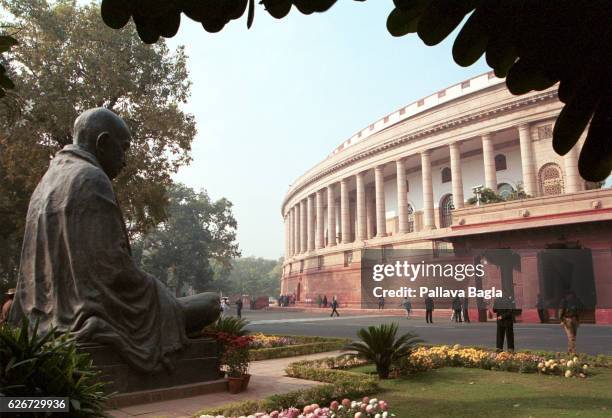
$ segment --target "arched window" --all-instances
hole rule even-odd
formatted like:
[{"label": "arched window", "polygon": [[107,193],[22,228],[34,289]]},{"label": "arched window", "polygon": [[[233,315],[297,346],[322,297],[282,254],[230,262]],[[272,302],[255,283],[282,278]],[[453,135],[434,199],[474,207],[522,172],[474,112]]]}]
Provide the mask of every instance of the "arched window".
[{"label": "arched window", "polygon": [[498,186],[497,191],[498,189],[498,195],[504,199],[508,199],[515,191],[511,184],[505,183],[499,183]]},{"label": "arched window", "polygon": [[440,227],[449,227],[452,223],[452,214],[451,212],[454,208],[452,194],[446,194],[442,199],[440,203]]},{"label": "arched window", "polygon": [[452,178],[451,172],[450,168],[446,167],[442,169],[441,173],[442,183],[444,183],[451,182]]},{"label": "arched window", "polygon": [[505,170],[507,169],[506,156],[502,154],[497,154],[494,159],[495,163],[495,167],[496,171],[500,171]]},{"label": "arched window", "polygon": [[540,191],[542,195],[558,195],[564,192],[563,178],[562,174],[561,169],[557,164],[553,163],[550,163],[543,165],[539,172]]},{"label": "arched window", "polygon": [[413,208],[412,204],[408,203],[407,209],[408,217],[408,232],[414,232],[414,206]]}]

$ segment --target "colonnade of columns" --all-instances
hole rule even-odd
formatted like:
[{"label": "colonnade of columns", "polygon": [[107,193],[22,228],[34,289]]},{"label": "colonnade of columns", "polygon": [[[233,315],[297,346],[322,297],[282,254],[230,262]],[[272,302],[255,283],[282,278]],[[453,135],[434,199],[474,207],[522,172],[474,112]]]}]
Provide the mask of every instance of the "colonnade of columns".
[{"label": "colonnade of columns", "polygon": [[[355,241],[364,241],[375,237],[385,237],[387,233],[384,181],[384,173],[385,163],[374,167],[374,179],[373,188],[365,184],[365,177],[369,169],[343,179],[311,194],[304,198],[287,211],[285,218],[286,253],[292,256],[340,244],[347,244],[353,242],[351,219],[349,184],[354,176],[356,186]],[[524,192],[531,197],[538,195],[538,186],[533,146],[528,123],[518,126]],[[431,230],[436,228],[435,220],[431,157],[431,149],[420,151],[422,183],[423,214],[422,230]],[[398,232],[403,235],[409,232],[409,221],[405,157],[386,164],[395,164],[397,195]],[[461,159],[461,143],[457,141],[448,145],[450,162],[453,203],[455,208],[464,208],[464,198]],[[497,176],[495,162],[494,136],[490,133],[481,134],[485,187],[497,191]],[[582,190],[582,181],[578,172],[578,147],[575,147],[564,156],[565,180],[565,193],[573,193]],[[338,242],[336,228],[338,222],[340,230],[340,242]],[[339,198],[339,220],[336,211],[337,198]],[[325,232],[324,217],[328,218]]]}]

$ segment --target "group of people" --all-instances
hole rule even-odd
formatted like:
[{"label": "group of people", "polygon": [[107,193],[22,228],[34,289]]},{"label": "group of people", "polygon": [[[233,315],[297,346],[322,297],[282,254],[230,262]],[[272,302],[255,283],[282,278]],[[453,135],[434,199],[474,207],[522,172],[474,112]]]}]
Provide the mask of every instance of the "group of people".
[{"label": "group of people", "polygon": [[[504,340],[506,340],[507,349],[514,352],[515,346],[513,325],[516,321],[516,315],[521,311],[515,308],[513,298],[496,298],[489,312],[489,318],[495,317],[497,326],[496,350],[502,351],[504,347]],[[568,353],[576,354],[576,340],[577,332],[580,322],[579,314],[582,309],[582,306],[574,291],[568,291],[560,303],[559,318],[568,340]]]},{"label": "group of people", "polygon": [[[220,301],[221,311],[221,315],[222,317],[226,317],[230,314],[231,306],[228,297],[223,297]],[[243,304],[242,298],[238,298],[235,302],[236,309],[237,315],[238,318],[242,318],[242,314]]]},{"label": "group of people", "polygon": [[461,298],[457,296],[452,300],[452,310],[453,312],[451,316],[451,321],[459,322],[463,322],[470,323],[469,312],[469,300],[467,297]]},{"label": "group of people", "polygon": [[323,295],[322,297],[319,293],[319,295],[317,295],[317,304],[319,308],[327,308],[329,302],[328,301],[327,295]]},{"label": "group of people", "polygon": [[294,305],[297,299],[295,293],[291,294],[280,295],[277,299],[277,302],[279,307],[287,307],[291,305]]},{"label": "group of people", "polygon": [[[426,311],[426,323],[433,323],[433,318],[434,302],[433,298],[428,296],[424,300]],[[410,300],[405,296],[399,306],[405,310],[405,316],[408,320],[410,318],[412,309],[412,304]],[[381,296],[378,300],[378,310],[385,310],[385,298]]]}]

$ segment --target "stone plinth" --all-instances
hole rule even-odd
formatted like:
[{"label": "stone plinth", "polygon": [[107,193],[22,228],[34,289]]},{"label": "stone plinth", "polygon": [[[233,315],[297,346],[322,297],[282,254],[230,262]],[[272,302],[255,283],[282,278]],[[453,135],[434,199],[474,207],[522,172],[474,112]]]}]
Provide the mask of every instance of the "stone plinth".
[{"label": "stone plinth", "polygon": [[107,346],[95,345],[81,345],[81,350],[90,353],[94,365],[102,372],[101,381],[110,382],[106,387],[107,393],[116,392],[121,394],[154,390],[217,380],[219,379],[219,370],[218,348],[215,340],[207,338],[192,339],[188,347],[174,355],[176,367],[172,373],[164,371],[148,374],[138,372],[125,363],[117,353]]}]

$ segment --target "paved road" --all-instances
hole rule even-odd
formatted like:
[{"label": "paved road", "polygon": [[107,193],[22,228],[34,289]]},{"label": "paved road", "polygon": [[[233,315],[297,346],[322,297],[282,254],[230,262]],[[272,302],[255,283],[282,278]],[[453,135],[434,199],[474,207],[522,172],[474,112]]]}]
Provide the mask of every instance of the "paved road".
[{"label": "paved road", "polygon": [[[451,344],[474,345],[495,347],[496,326],[494,322],[461,324],[452,323],[447,320],[434,319],[435,324],[426,324],[422,318],[408,319],[403,317],[362,315],[344,316],[337,318],[330,318],[326,313],[244,311],[244,317],[252,322],[249,326],[250,330],[268,333],[321,336],[333,336],[353,338],[360,327],[395,321],[399,323],[401,332],[414,332],[429,343],[440,344]],[[567,346],[566,336],[559,324],[515,324],[515,344],[517,349],[537,349],[555,351],[564,351]],[[578,329],[577,348],[582,353],[612,355],[612,326],[584,324]]]}]

